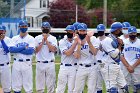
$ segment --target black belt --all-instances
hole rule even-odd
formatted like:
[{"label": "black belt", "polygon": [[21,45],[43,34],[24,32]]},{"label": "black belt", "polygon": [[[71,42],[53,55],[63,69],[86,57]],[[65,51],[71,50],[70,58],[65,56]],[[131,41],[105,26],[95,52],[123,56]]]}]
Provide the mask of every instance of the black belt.
[{"label": "black belt", "polygon": [[[61,63],[61,65],[70,66],[72,66],[72,64],[65,64]],[[74,63],[75,67],[77,64],[78,63]]]},{"label": "black belt", "polygon": [[5,63],[7,64],[0,64],[0,66],[10,65],[9,64],[9,62]]},{"label": "black belt", "polygon": [[15,62],[17,60],[17,61],[22,62],[26,61],[30,61],[30,59],[24,59],[26,60],[22,59],[20,59],[16,60],[18,59],[14,58]]},{"label": "black belt", "polygon": [[98,63],[102,63],[102,61],[101,60],[97,60]]},{"label": "black belt", "polygon": [[110,63],[119,65],[121,63],[116,62],[112,62]]},{"label": "black belt", "polygon": [[[92,65],[90,64],[78,64],[81,66],[87,67],[91,67]],[[95,65],[96,65],[96,63],[92,64]]]},{"label": "black belt", "polygon": [[36,61],[40,63],[45,63],[54,62],[54,60],[50,60],[52,61]]}]

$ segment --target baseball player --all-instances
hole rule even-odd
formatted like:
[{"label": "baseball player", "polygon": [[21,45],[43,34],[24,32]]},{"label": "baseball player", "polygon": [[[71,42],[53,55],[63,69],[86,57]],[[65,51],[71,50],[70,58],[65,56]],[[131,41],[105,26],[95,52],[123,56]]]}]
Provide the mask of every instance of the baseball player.
[{"label": "baseball player", "polygon": [[49,34],[51,29],[51,27],[49,23],[47,22],[43,22],[42,24],[41,31],[42,29],[42,34],[35,37],[36,47],[36,57],[37,61],[36,68],[36,85],[37,93],[44,93],[45,85],[47,86],[47,92],[50,93],[54,93],[55,89],[55,82],[56,78],[55,67],[55,58],[54,54],[57,50],[57,41],[56,37],[53,36]]},{"label": "baseball player", "polygon": [[128,85],[133,85],[133,93],[140,93],[140,39],[137,38],[137,32],[136,27],[132,26],[128,29],[129,38],[124,41],[124,47],[122,59],[123,59],[122,61],[125,67],[123,69],[124,74]]},{"label": "baseball player", "polygon": [[123,35],[120,36],[120,39],[124,40],[123,41],[129,37],[128,32],[128,28],[131,26],[129,22],[123,22],[122,25],[123,26],[122,31]]},{"label": "baseball player", "polygon": [[[98,74],[97,85],[97,93],[102,93],[102,87],[103,79],[101,71],[101,69],[103,65],[101,62],[102,58],[102,57],[104,54],[104,53],[101,49],[99,46],[99,48],[100,50],[98,51],[96,56],[98,68],[98,70],[97,68],[98,72],[97,76]],[[101,24],[97,25],[97,30],[98,38],[97,39],[100,46],[100,43],[104,38],[106,38],[105,34],[105,30],[106,28],[104,24]]]},{"label": "baseball player", "polygon": [[68,93],[73,93],[74,86],[75,82],[76,70],[75,65],[76,67],[77,63],[73,55],[74,50],[76,47],[77,43],[77,39],[74,39],[75,29],[76,28],[72,25],[68,25],[66,28],[67,34],[67,38],[64,38],[59,41],[59,46],[61,53],[61,65],[59,71],[58,77],[58,81],[57,86],[56,93],[64,93],[66,87],[66,83],[68,86]]},{"label": "baseball player", "polygon": [[6,31],[6,27],[2,25],[0,25],[0,79],[2,87],[4,93],[10,93],[11,91],[11,73],[10,60],[10,56],[9,49],[8,48],[12,46],[11,41],[11,39],[6,36],[5,35]]},{"label": "baseball player", "polygon": [[14,93],[21,93],[22,85],[26,93],[32,93],[33,84],[32,80],[33,82],[32,75],[32,56],[34,52],[35,45],[35,41],[34,38],[27,33],[28,27],[27,21],[23,20],[22,19],[19,23],[19,27],[20,33],[19,35],[13,37],[12,40],[14,46],[9,48],[9,50],[12,54],[13,52],[14,58],[14,62],[12,68],[12,88],[14,91]]},{"label": "baseball player", "polygon": [[102,57],[101,63],[103,63],[104,64],[102,68],[101,67],[101,72],[106,85],[107,92],[110,93],[118,93],[118,92],[118,88],[122,88],[121,89],[119,93],[124,93],[122,92],[127,90],[126,82],[124,76],[122,72],[119,64],[120,62],[120,56],[121,48],[123,44],[121,40],[118,37],[121,35],[122,25],[120,22],[114,22],[111,26],[111,31],[110,29],[111,34],[107,37],[102,38],[102,40],[100,42],[101,46],[100,51],[101,49],[104,53],[104,55]]},{"label": "baseball player", "polygon": [[81,93],[84,88],[84,86],[87,79],[88,93],[95,93],[96,89],[97,72],[96,69],[97,69],[96,62],[94,59],[95,54],[96,56],[98,45],[96,43],[96,39],[95,37],[91,37],[88,35],[87,34],[87,25],[83,23],[80,23],[77,28],[78,28],[78,36],[76,37],[78,40],[78,44],[75,50],[74,54],[75,58],[79,59],[78,60],[78,63],[79,65],[77,73],[76,72],[75,87],[73,93]]}]

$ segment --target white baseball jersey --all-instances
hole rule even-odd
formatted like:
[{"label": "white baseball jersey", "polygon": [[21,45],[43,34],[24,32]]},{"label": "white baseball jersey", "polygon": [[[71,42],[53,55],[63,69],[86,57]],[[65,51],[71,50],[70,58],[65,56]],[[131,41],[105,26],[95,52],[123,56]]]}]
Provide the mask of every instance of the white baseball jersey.
[{"label": "white baseball jersey", "polygon": [[133,65],[140,57],[140,39],[136,38],[138,39],[134,42],[131,42],[129,39],[129,38],[125,40],[124,43],[124,47],[123,54],[127,62],[131,65]]},{"label": "white baseball jersey", "polygon": [[[104,52],[100,50],[98,50],[96,57],[97,60],[101,60],[104,54]],[[101,45],[101,40],[99,38],[98,36],[97,41],[99,45],[100,48]]]},{"label": "white baseball jersey", "polygon": [[[58,79],[56,91],[56,93],[64,93],[66,85],[67,83],[68,87],[68,93],[72,93],[74,88],[75,82],[76,71],[76,67],[75,67],[74,63],[77,63],[77,61],[73,55],[73,52],[72,54],[68,56],[63,53],[67,50],[73,45],[74,41],[73,39],[71,42],[67,39],[67,36],[64,37],[64,38],[59,41],[59,48],[61,52],[61,63],[63,63],[63,65],[61,65],[59,70]],[[71,66],[65,66],[65,64],[71,64]]]},{"label": "white baseball jersey", "polygon": [[[12,53],[14,54],[14,58],[16,58],[15,62],[16,60],[16,62],[13,63],[12,70],[12,89],[15,91],[21,91],[22,87],[19,86],[23,86],[23,87],[25,91],[25,92],[30,93],[32,93],[32,87],[33,85],[32,78],[33,80],[32,75],[32,64],[31,66],[32,59],[32,55],[27,55],[19,53]],[[33,37],[28,34],[22,38],[20,35],[14,36],[12,39],[13,45],[18,47],[23,46],[25,46],[35,48],[35,41]],[[24,61],[22,62],[21,62],[17,59],[21,59]],[[30,61],[26,61],[26,59],[30,59]]]},{"label": "white baseball jersey", "polygon": [[70,48],[74,42],[75,41],[69,42],[67,38],[64,38],[60,40],[59,43],[59,48],[61,52],[61,63],[70,64],[72,64],[73,65],[75,61],[76,64],[76,60],[74,56],[72,55],[68,56],[63,53]]},{"label": "white baseball jersey", "polygon": [[103,62],[104,62],[111,63],[109,62],[114,62],[114,61],[111,57],[111,56],[115,58],[119,53],[119,50],[114,48],[111,43],[112,43],[113,40],[109,37],[106,37],[105,39],[101,41],[101,43],[103,50],[109,54],[110,55],[104,54],[103,56],[103,60],[102,58]]},{"label": "white baseball jersey", "polygon": [[[11,66],[6,63],[10,62],[11,57],[10,54],[11,53],[8,53],[6,54],[3,49],[3,47],[1,43],[1,40],[0,42],[0,64],[6,64],[4,66],[0,66],[0,79],[2,87],[4,93],[6,92],[10,92],[11,90]],[[5,43],[8,47],[12,46],[11,39],[10,38],[5,36],[4,41]]]},{"label": "white baseball jersey", "polygon": [[[4,64],[5,63],[10,62],[10,53],[7,53],[7,55],[3,49],[3,47],[0,41],[0,64]],[[8,47],[12,46],[11,39],[10,38],[5,36],[4,41]]]},{"label": "white baseball jersey", "polygon": [[[33,37],[28,34],[26,36],[22,38],[20,35],[14,36],[12,39],[13,45],[18,47],[21,46],[26,46],[35,48],[34,39],[34,37]],[[26,55],[19,53],[14,53],[14,58],[21,59],[31,59],[32,57],[32,55]]]},{"label": "white baseball jersey", "polygon": [[[47,45],[46,44],[45,42],[41,49],[36,55],[36,56],[37,61],[48,61],[55,60],[54,52],[49,51],[49,49]],[[50,43],[57,48],[57,41],[56,37],[55,37],[51,35],[49,35],[47,39],[49,42]],[[43,36],[41,35],[39,35],[35,37],[35,40],[36,44],[35,45],[36,47],[40,45],[39,44],[42,42]],[[44,50],[45,50],[45,51],[44,52]]]},{"label": "white baseball jersey", "polygon": [[[104,79],[106,85],[106,89],[110,89],[112,87],[117,87],[115,88],[119,87],[121,88],[125,86],[126,84],[126,82],[123,74],[121,70],[120,65],[119,65],[110,57],[114,57],[114,58],[118,56],[119,54],[119,50],[114,48],[112,45],[112,41],[114,41],[109,37],[107,37],[101,41],[101,44],[104,51],[108,53],[109,54],[104,53],[104,55],[102,57],[102,61],[104,64],[100,71],[101,71],[102,75],[103,75],[103,79]],[[118,92],[121,93],[123,92]]]},{"label": "white baseball jersey", "polygon": [[[95,56],[93,56],[90,50],[88,43],[86,42],[81,48],[81,55],[79,59],[78,60],[79,65],[80,63],[83,64],[90,64],[94,62],[95,62],[96,58],[95,60]],[[95,48],[99,48],[99,43],[98,45],[96,37],[92,36],[90,39],[92,43],[92,44]]]}]

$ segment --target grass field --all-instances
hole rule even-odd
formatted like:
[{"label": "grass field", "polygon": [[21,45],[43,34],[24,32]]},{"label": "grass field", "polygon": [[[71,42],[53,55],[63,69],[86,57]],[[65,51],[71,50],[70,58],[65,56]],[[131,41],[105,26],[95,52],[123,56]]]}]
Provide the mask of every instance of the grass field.
[{"label": "grass field", "polygon": [[[35,78],[36,72],[35,74],[36,69],[35,71],[36,68],[36,66],[35,63],[36,65],[35,58],[35,57],[33,57],[33,93],[36,93],[35,82]],[[60,64],[56,64],[55,66],[56,74],[56,82],[57,84],[57,80],[58,76],[57,78],[60,66]],[[56,56],[56,62],[54,63],[60,63],[60,56]],[[105,86],[103,83],[103,93],[106,93]],[[87,93],[87,86],[85,86],[84,93]],[[24,89],[22,89],[22,93],[25,93]],[[47,89],[45,89],[45,93],[47,93]],[[66,93],[67,93],[67,87],[65,92]],[[130,93],[132,93],[131,91]]]}]

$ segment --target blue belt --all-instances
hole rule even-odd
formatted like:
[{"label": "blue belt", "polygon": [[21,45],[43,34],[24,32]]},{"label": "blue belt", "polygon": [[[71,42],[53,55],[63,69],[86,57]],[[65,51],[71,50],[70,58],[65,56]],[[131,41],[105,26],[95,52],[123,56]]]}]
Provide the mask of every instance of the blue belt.
[{"label": "blue belt", "polygon": [[7,64],[0,64],[0,66],[4,66],[9,64],[9,62],[5,63]]},{"label": "blue belt", "polygon": [[15,61],[23,62],[26,61],[30,61],[30,59],[24,59],[26,60],[21,59],[18,59],[14,58]]},{"label": "blue belt", "polygon": [[54,60],[50,60],[52,61],[36,61],[40,63],[45,63],[54,62]]},{"label": "blue belt", "polygon": [[[61,63],[61,65],[70,66],[72,66],[72,64],[65,64]],[[74,63],[74,65],[77,65],[77,63]]]}]

